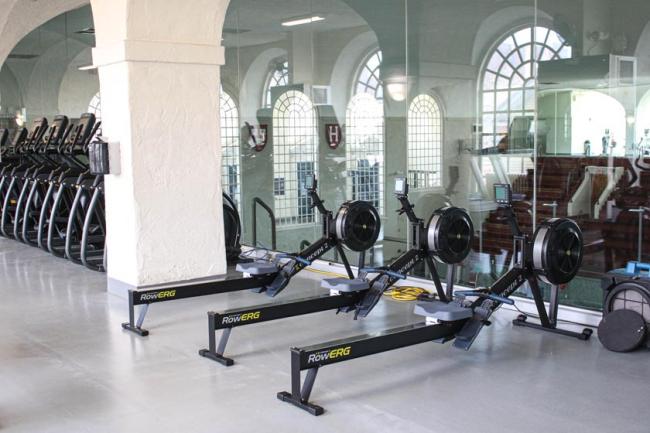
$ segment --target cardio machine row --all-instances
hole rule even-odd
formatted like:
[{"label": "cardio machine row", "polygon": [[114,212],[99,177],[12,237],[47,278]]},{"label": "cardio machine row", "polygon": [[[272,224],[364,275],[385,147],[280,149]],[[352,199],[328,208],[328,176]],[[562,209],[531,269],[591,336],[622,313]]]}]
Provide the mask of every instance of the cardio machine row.
[{"label": "cardio machine row", "polygon": [[102,272],[106,269],[105,240],[104,175],[91,173],[89,167],[88,149],[101,124],[92,113],[84,113],[75,123],[63,115],[55,116],[50,124],[46,118],[35,119],[30,128],[19,128],[11,134],[8,129],[0,129],[0,235],[47,251],[58,257],[64,258],[93,270]]},{"label": "cardio machine row", "polygon": [[[591,337],[591,329],[575,332],[557,328],[558,293],[577,274],[582,258],[583,239],[581,229],[570,219],[556,218],[542,222],[532,236],[521,232],[511,206],[512,196],[509,185],[495,185],[495,194],[503,216],[512,228],[515,264],[491,286],[472,290],[454,290],[453,283],[457,266],[468,256],[472,245],[474,230],[470,217],[462,208],[446,207],[437,210],[425,221],[417,216],[408,198],[408,185],[405,178],[396,178],[395,195],[400,205],[398,212],[408,217],[411,248],[385,267],[366,267],[365,254],[377,241],[380,230],[380,216],[371,204],[361,201],[345,202],[336,213],[326,209],[317,192],[315,177],[306,189],[313,205],[321,215],[322,237],[302,251],[293,254],[277,253],[266,259],[240,262],[234,267],[242,276],[218,281],[147,290],[132,290],[129,296],[129,320],[123,327],[144,336],[149,332],[141,327],[150,304],[218,293],[251,290],[273,298],[288,286],[290,279],[332,248],[338,251],[347,276],[322,280],[321,287],[326,290],[320,295],[208,313],[208,348],[199,351],[200,355],[228,367],[234,364],[233,359],[225,356],[225,350],[234,328],[330,310],[339,313],[348,313],[356,320],[368,316],[386,291],[401,280],[419,263],[424,263],[429,271],[435,293],[420,298],[414,307],[414,315],[424,317],[423,321],[371,334],[351,337],[300,348],[291,348],[291,391],[278,393],[277,398],[315,415],[321,415],[325,409],[309,401],[317,373],[324,366],[426,342],[453,342],[454,347],[468,351],[483,328],[490,324],[490,316],[504,304],[514,304],[511,295],[524,284],[528,284],[537,308],[539,323],[530,322],[525,315],[513,321],[514,325],[539,329],[584,340]],[[356,276],[346,256],[346,249],[360,253]],[[448,264],[446,287],[442,284],[436,263]],[[539,280],[550,286],[550,304],[546,308]],[[238,222],[237,210],[230,206],[226,219]],[[142,305],[140,318],[135,322],[134,307]],[[217,342],[216,334],[219,330],[222,335]],[[302,371],[308,372],[302,383]]]}]

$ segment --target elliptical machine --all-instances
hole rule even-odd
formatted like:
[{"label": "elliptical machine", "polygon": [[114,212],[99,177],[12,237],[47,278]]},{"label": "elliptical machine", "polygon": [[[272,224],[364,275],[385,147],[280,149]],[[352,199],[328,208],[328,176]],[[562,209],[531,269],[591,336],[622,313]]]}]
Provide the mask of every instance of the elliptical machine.
[{"label": "elliptical machine", "polygon": [[48,121],[44,118],[39,118],[34,121],[31,129],[24,140],[15,147],[16,157],[16,163],[9,166],[4,170],[0,180],[0,191],[2,202],[2,208],[0,214],[0,233],[5,237],[12,238],[14,231],[14,224],[16,217],[17,205],[25,177],[33,170],[39,167],[41,161],[35,156],[36,150],[47,130]]}]

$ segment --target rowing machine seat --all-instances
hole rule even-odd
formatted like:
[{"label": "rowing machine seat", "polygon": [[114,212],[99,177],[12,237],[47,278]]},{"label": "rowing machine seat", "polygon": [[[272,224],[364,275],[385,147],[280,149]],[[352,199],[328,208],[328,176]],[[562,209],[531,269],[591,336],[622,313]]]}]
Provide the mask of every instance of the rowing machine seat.
[{"label": "rowing machine seat", "polygon": [[276,273],[280,270],[277,265],[273,263],[264,261],[253,261],[255,262],[241,263],[236,264],[236,271],[246,274],[257,276],[258,275],[266,275]]},{"label": "rowing machine seat", "polygon": [[439,301],[427,301],[423,302],[417,303],[414,310],[414,313],[421,316],[430,317],[437,319],[441,321],[450,322],[472,318],[473,314],[472,309],[463,306],[456,302],[451,302],[447,303]]},{"label": "rowing machine seat", "polygon": [[343,277],[337,278],[325,279],[321,281],[321,287],[325,289],[338,291],[341,292],[357,292],[369,289],[369,284],[367,280],[358,278],[352,279]]}]

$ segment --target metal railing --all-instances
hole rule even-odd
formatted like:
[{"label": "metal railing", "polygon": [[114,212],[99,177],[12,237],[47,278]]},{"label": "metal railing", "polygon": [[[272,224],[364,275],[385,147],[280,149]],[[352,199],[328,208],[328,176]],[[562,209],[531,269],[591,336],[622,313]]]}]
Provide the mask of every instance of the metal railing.
[{"label": "metal railing", "polygon": [[271,237],[272,241],[271,250],[277,250],[276,233],[276,222],[274,213],[272,209],[262,200],[258,197],[253,197],[252,220],[252,234],[253,246],[256,247],[258,246],[257,241],[257,209],[258,205],[264,209],[268,215],[271,221]]}]

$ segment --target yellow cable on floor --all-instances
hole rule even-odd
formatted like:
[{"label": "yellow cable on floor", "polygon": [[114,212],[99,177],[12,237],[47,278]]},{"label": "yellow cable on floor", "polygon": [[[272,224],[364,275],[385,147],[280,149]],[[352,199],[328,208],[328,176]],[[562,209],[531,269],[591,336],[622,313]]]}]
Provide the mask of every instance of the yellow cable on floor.
[{"label": "yellow cable on floor", "polygon": [[393,288],[385,292],[384,295],[390,297],[392,300],[404,302],[410,302],[418,300],[419,296],[428,293],[426,290],[420,287],[410,286],[402,286]]},{"label": "yellow cable on floor", "polygon": [[334,272],[324,271],[308,267],[307,266],[306,270],[310,272],[324,275],[334,277],[338,277],[347,278],[347,275],[335,273]]},{"label": "yellow cable on floor", "polygon": [[[428,293],[426,290],[420,287],[410,286],[402,286],[393,288],[385,292],[384,295],[390,297],[392,300],[404,302],[410,302],[418,300],[419,296]],[[336,272],[323,271],[309,267],[305,269],[310,272],[333,277],[347,278],[347,275],[335,273]]]}]

